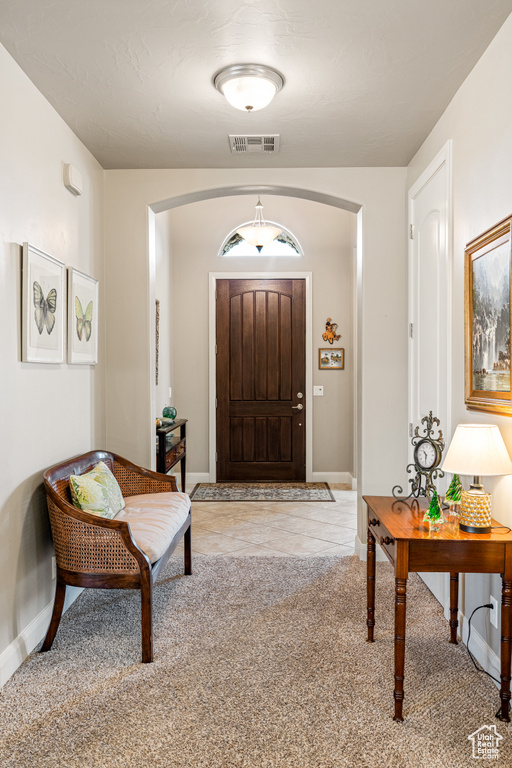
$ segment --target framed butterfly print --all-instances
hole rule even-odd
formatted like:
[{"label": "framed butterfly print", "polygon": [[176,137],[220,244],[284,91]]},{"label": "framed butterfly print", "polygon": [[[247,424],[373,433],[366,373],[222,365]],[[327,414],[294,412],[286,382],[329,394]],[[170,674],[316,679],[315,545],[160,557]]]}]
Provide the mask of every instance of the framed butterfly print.
[{"label": "framed butterfly print", "polygon": [[73,268],[68,268],[68,362],[72,364],[96,364],[98,360],[98,281],[91,277],[84,274]]},{"label": "framed butterfly print", "polygon": [[64,363],[65,305],[66,297],[65,264],[26,242],[23,245],[22,282],[22,362]]}]

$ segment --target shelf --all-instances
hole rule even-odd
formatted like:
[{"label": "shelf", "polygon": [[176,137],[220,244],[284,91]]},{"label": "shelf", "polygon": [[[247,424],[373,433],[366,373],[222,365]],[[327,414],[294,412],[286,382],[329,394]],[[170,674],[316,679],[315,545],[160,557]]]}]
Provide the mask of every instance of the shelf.
[{"label": "shelf", "polygon": [[[171,424],[156,429],[156,457],[157,471],[166,474],[175,466],[181,462],[181,471],[182,489],[184,491],[186,475],[186,427],[187,419],[180,419]],[[172,434],[179,429],[179,435]]]}]

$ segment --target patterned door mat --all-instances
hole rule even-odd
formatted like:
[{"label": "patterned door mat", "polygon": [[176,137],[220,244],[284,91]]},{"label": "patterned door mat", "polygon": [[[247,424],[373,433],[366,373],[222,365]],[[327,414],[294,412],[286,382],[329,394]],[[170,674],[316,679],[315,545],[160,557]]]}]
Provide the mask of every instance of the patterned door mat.
[{"label": "patterned door mat", "polygon": [[335,501],[335,497],[330,489],[329,484],[324,482],[310,483],[269,483],[200,483],[195,486],[190,496],[192,500],[199,501],[223,502],[232,501],[259,501],[288,502],[292,501],[301,502]]}]

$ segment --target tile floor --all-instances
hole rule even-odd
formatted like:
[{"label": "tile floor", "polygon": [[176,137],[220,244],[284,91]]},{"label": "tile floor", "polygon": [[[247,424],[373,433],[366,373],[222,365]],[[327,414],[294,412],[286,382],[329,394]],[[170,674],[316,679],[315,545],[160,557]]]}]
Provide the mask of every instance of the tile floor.
[{"label": "tile floor", "polygon": [[289,503],[285,502],[192,502],[192,552],[199,555],[270,556],[295,556],[308,557],[316,555],[353,555],[356,532],[356,491],[349,490],[351,486],[330,484],[336,502]]}]

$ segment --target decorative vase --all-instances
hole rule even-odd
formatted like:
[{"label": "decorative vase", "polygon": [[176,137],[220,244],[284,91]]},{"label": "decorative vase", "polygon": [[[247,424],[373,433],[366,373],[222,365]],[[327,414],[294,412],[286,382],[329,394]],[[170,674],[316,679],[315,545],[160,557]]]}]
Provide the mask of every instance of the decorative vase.
[{"label": "decorative vase", "polygon": [[164,418],[168,418],[173,420],[176,419],[177,415],[177,410],[175,407],[171,406],[167,406],[163,408],[163,410],[162,414]]}]

